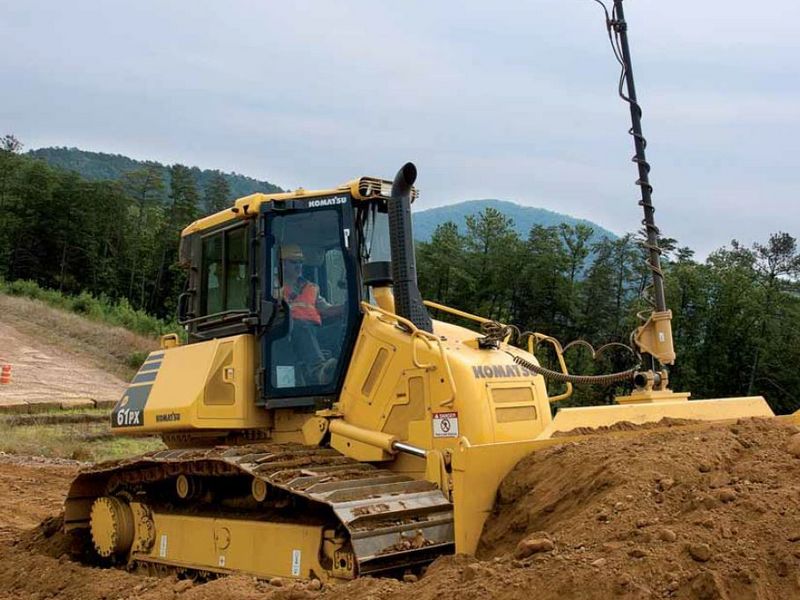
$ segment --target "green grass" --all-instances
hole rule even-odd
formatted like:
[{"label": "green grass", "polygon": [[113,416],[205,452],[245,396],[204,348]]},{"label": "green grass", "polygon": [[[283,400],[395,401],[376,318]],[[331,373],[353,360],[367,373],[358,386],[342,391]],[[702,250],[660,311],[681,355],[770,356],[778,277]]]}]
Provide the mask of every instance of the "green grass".
[{"label": "green grass", "polygon": [[0,278],[0,291],[10,295],[24,297],[39,300],[51,306],[81,315],[91,320],[121,327],[141,335],[156,337],[170,333],[176,333],[183,338],[186,331],[174,320],[166,321],[155,317],[141,310],[134,309],[125,298],[114,302],[104,294],[97,297],[85,292],[75,296],[66,295],[58,291],[40,287],[36,282],[25,280],[6,282]]},{"label": "green grass", "polygon": [[[80,411],[51,411],[27,417],[21,420],[18,416],[11,415],[0,417],[0,451],[11,454],[71,459],[96,462],[124,458],[150,451],[165,448],[159,437],[142,437],[120,436],[111,433],[109,411],[97,409]],[[75,422],[78,415],[86,415],[85,422]]]}]

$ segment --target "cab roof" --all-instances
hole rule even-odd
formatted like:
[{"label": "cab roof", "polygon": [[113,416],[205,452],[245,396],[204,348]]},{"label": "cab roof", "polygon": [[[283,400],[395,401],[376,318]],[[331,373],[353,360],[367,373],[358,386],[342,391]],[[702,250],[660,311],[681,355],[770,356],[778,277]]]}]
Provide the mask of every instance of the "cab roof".
[{"label": "cab roof", "polygon": [[[253,218],[259,213],[262,203],[269,202],[291,200],[301,200],[332,195],[339,193],[347,193],[357,200],[387,199],[391,197],[392,181],[368,177],[361,177],[347,182],[335,188],[316,190],[307,190],[300,188],[295,191],[269,194],[257,193],[242,197],[234,201],[233,206],[195,221],[188,225],[181,233],[182,237],[206,230],[237,219],[246,219]],[[413,187],[412,192],[412,201],[418,197],[418,191]]]}]

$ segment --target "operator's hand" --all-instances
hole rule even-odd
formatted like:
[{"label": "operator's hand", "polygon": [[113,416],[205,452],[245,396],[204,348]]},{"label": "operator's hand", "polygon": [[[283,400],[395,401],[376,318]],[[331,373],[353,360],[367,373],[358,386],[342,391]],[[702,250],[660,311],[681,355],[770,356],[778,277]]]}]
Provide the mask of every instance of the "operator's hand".
[{"label": "operator's hand", "polygon": [[345,304],[339,305],[331,305],[324,308],[320,309],[320,316],[324,319],[337,318],[342,316],[345,312]]}]

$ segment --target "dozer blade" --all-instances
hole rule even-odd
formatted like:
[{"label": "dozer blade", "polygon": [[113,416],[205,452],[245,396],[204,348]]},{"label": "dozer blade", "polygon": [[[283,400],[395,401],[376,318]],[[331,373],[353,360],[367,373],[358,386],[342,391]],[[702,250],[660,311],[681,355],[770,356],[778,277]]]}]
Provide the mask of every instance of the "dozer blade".
[{"label": "dozer blade", "polygon": [[[477,549],[484,523],[493,509],[497,491],[503,479],[525,455],[553,446],[587,439],[589,433],[619,437],[643,435],[669,428],[701,428],[716,423],[734,422],[742,418],[771,417],[800,423],[800,412],[786,417],[776,417],[763,397],[753,397],[689,401],[685,397],[678,400],[631,404],[561,409],[551,424],[537,439],[527,441],[472,445],[463,437],[452,459],[456,552],[474,554]],[[648,428],[635,428],[646,424],[654,424]]]},{"label": "dozer blade", "polygon": [[664,419],[680,421],[733,421],[744,418],[776,416],[762,396],[698,400],[684,399],[612,405],[560,409],[552,422],[537,439],[548,439],[558,434],[581,433],[581,430],[610,427],[623,422],[638,425],[657,423]]}]

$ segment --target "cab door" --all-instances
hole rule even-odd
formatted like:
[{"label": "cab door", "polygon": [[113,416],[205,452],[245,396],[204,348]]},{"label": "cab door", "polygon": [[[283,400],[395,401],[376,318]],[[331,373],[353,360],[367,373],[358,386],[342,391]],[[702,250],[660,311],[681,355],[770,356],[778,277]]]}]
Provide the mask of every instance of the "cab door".
[{"label": "cab door", "polygon": [[336,399],[341,388],[361,318],[355,238],[353,234],[353,206],[349,193],[325,197],[262,205],[263,256],[262,296],[271,306],[272,316],[261,337],[260,404],[270,408],[325,405]]}]

